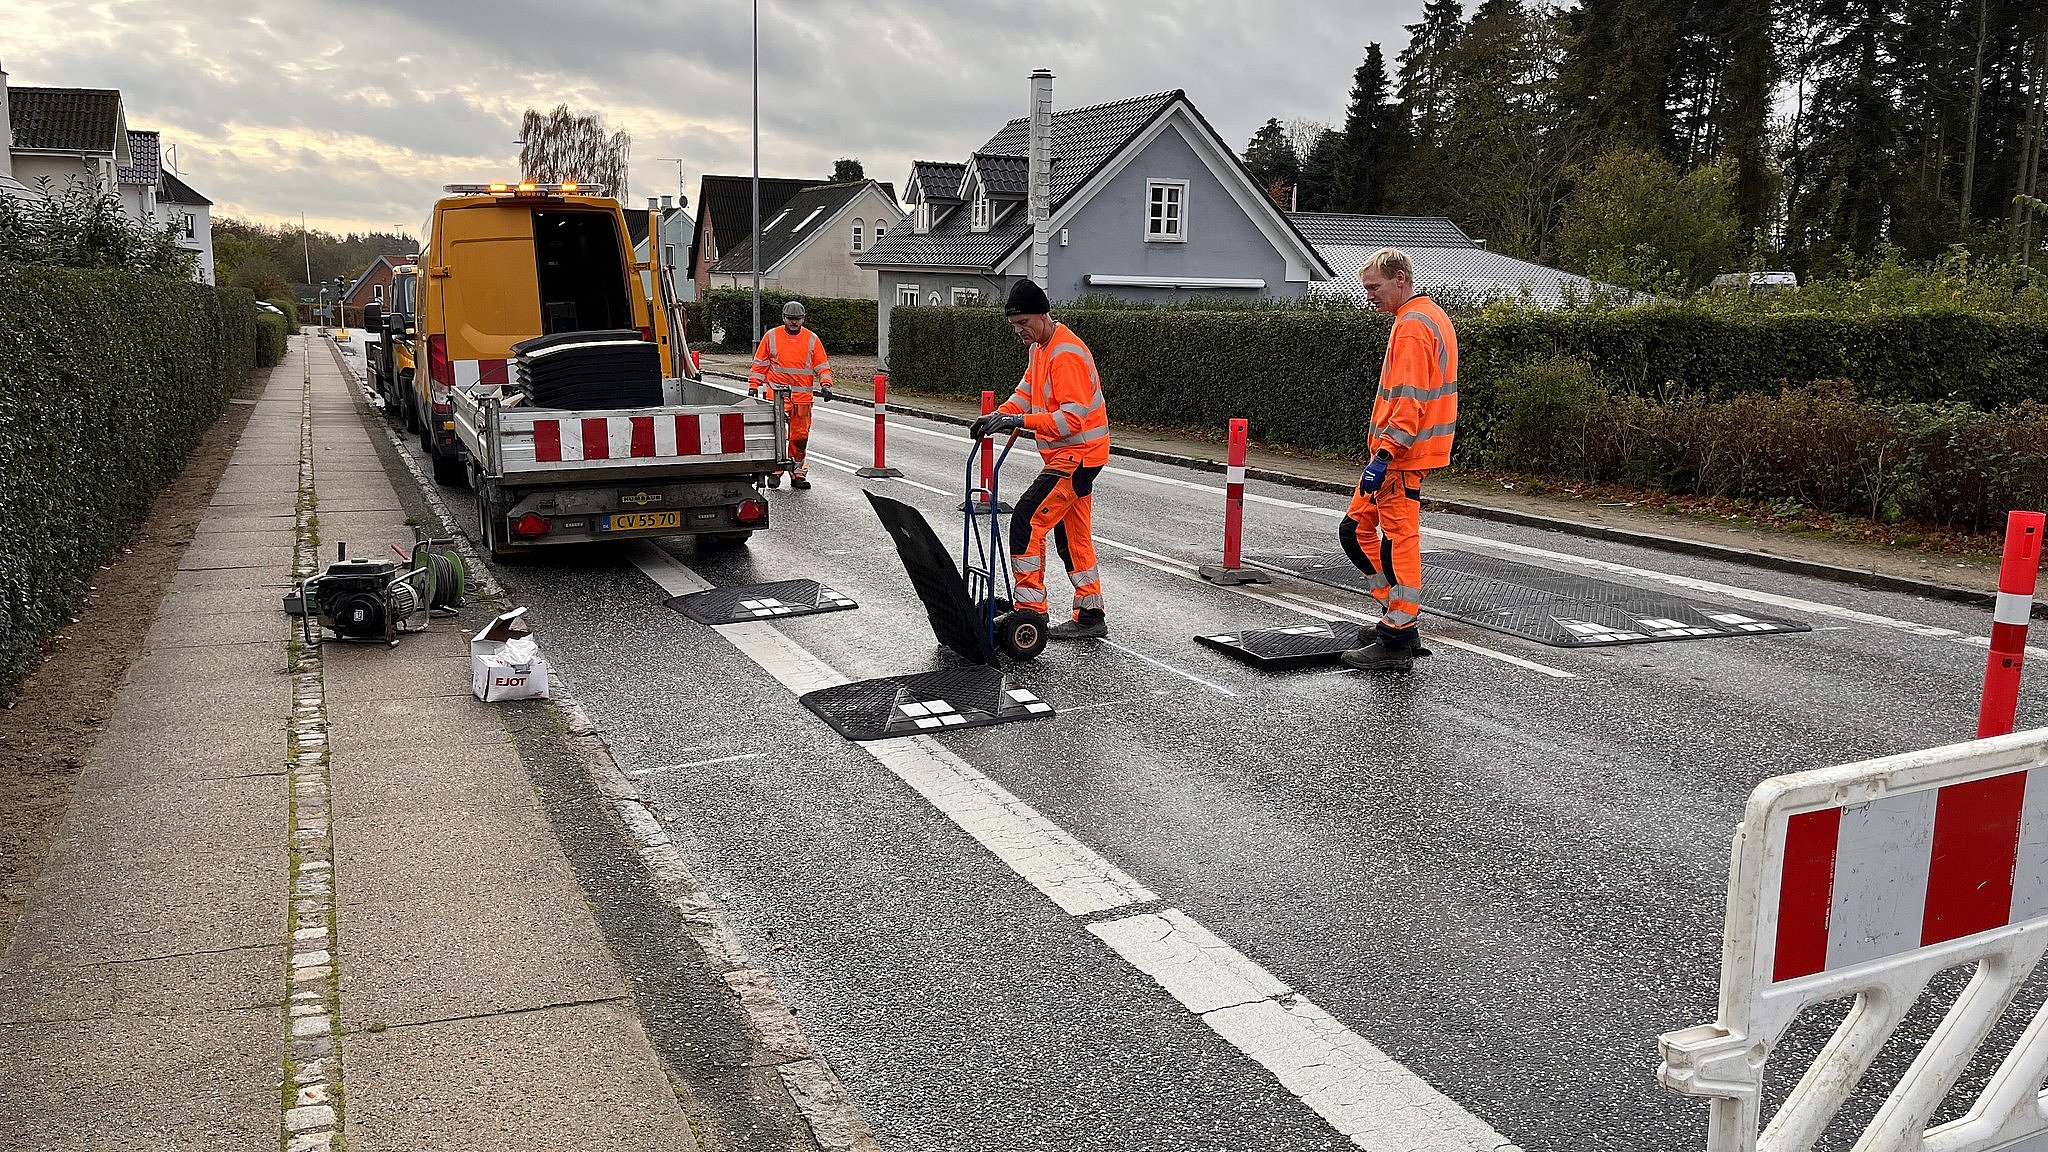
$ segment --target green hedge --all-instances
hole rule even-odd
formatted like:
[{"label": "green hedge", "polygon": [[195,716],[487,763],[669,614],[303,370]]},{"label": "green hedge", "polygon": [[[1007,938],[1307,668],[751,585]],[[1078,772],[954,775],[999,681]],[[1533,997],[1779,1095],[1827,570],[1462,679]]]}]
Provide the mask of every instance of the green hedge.
[{"label": "green hedge", "polygon": [[[878,308],[875,300],[792,295],[764,290],[762,298],[762,320],[764,328],[779,322],[781,306],[793,299],[803,304],[806,310],[806,325],[819,335],[829,353],[873,354],[878,348]],[[752,293],[750,289],[714,289],[707,293],[705,301],[713,320],[726,334],[725,347],[752,351],[750,340],[753,327]]]},{"label": "green hedge", "polygon": [[252,293],[132,274],[12,266],[0,274],[0,461],[0,632],[0,699],[11,698],[23,678],[39,664],[42,641],[70,619],[98,567],[144,517],[161,487],[180,472],[194,447],[253,368],[258,347]]},{"label": "green hedge", "polygon": [[[1689,394],[1720,400],[1828,380],[1849,380],[1869,400],[1916,402],[1958,401],[1989,410],[2026,399],[2048,400],[2048,326],[2024,320],[1934,310],[1885,316],[1715,316],[1685,307],[1655,305],[1592,314],[1491,310],[1456,318],[1461,355],[1459,459],[1473,462],[1490,446],[1497,384],[1524,365],[1561,357],[1586,364],[1601,387],[1643,395]],[[1389,318],[1368,312],[1307,309],[1231,310],[1077,308],[1058,313],[1095,352],[1114,419],[1215,430],[1234,417],[1247,417],[1258,440],[1362,455]],[[897,307],[891,310],[891,379],[906,390],[974,397],[983,389],[1009,390],[1022,366],[1024,351],[993,308]]]},{"label": "green hedge", "polygon": [[286,351],[288,338],[295,327],[284,317],[261,311],[255,316],[259,335],[256,350],[256,364],[260,367],[270,367],[280,362]]}]

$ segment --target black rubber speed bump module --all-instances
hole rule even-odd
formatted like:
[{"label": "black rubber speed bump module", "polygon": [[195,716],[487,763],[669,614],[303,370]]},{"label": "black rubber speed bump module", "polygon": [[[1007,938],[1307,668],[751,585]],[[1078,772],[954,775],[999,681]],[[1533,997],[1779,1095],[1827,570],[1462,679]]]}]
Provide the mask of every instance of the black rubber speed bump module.
[{"label": "black rubber speed bump module", "polygon": [[1340,620],[1285,628],[1248,630],[1226,634],[1195,636],[1197,642],[1265,670],[1278,671],[1335,664],[1344,651],[1360,647],[1369,642],[1368,627]]},{"label": "black rubber speed bump module", "polygon": [[859,681],[814,691],[800,697],[801,702],[848,740],[863,741],[988,726],[1055,715],[1054,707],[1029,690],[1012,687],[1007,677],[997,668],[979,665],[962,665],[931,672]]},{"label": "black rubber speed bump module", "polygon": [[858,603],[815,580],[788,581],[714,589],[671,598],[666,602],[668,607],[706,625],[719,625],[776,619],[855,609]]}]

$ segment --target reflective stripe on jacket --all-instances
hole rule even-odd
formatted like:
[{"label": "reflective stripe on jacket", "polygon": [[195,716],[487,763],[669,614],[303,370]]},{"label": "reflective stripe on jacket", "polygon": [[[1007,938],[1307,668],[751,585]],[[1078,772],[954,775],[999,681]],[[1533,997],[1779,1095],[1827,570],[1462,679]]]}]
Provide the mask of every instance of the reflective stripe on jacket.
[{"label": "reflective stripe on jacket", "polygon": [[1391,470],[1420,471],[1448,466],[1456,428],[1458,355],[1455,330],[1448,315],[1425,295],[1419,293],[1398,309],[1390,337],[1372,412],[1371,450],[1388,449],[1392,455]]},{"label": "reflective stripe on jacket", "polygon": [[815,383],[830,387],[832,383],[831,369],[822,343],[814,332],[806,328],[798,336],[791,336],[779,325],[765,333],[757,349],[748,378],[750,394],[767,393],[777,386],[789,386],[792,403],[810,403]]},{"label": "reflective stripe on jacket", "polygon": [[1062,471],[1107,464],[1109,457],[1109,431],[1105,400],[1092,352],[1062,323],[1056,323],[1048,343],[1032,347],[1025,372],[1012,395],[997,411],[1023,415],[1025,428],[1032,433],[1045,464]]}]

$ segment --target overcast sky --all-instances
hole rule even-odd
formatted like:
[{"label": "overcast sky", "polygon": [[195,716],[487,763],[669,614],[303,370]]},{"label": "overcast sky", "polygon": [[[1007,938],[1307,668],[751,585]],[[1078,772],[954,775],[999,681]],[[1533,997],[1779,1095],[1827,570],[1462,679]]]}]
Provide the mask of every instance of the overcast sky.
[{"label": "overcast sky", "polygon": [[[13,85],[120,88],[130,128],[161,130],[187,180],[224,214],[278,223],[305,213],[314,226],[337,230],[403,227],[414,235],[441,184],[516,176],[518,117],[527,106],[599,112],[633,137],[630,204],[676,188],[675,164],[656,157],[681,157],[690,196],[705,172],[744,174],[750,169],[750,3],[742,0],[117,0],[0,0],[0,57]],[[1401,25],[1417,20],[1423,0],[764,0],[761,4],[761,175],[826,178],[837,156],[860,157],[869,176],[901,184],[912,158],[963,159],[1006,119],[1026,112],[1028,72],[1041,65],[1056,72],[1055,106],[1074,107],[1181,87],[1235,149],[1268,117],[1341,121],[1352,75],[1369,41],[1381,41],[1390,61],[1406,40]]]}]

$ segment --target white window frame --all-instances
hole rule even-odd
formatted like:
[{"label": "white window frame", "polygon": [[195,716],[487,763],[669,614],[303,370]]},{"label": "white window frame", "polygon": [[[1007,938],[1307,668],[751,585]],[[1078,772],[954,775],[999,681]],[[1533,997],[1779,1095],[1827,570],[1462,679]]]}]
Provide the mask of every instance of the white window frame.
[{"label": "white window frame", "polygon": [[938,291],[934,290],[928,294],[926,305],[937,307],[943,305],[943,299]]},{"label": "white window frame", "polygon": [[[1143,241],[1150,243],[1185,243],[1188,231],[1188,202],[1189,182],[1185,180],[1159,179],[1147,179],[1146,186]],[[1176,211],[1154,211],[1167,208]]]},{"label": "white window frame", "polygon": [[932,224],[932,208],[930,202],[922,202],[916,206],[913,217],[913,230],[915,234],[925,234],[930,231]]},{"label": "white window frame", "polygon": [[916,306],[919,301],[919,285],[912,283],[902,283],[897,286],[896,305],[901,306]]},{"label": "white window frame", "polygon": [[950,289],[950,298],[953,306],[974,306],[979,304],[980,298],[980,289],[971,287],[955,287]]},{"label": "white window frame", "polygon": [[384,302],[385,290],[383,285],[379,284],[373,286],[373,300],[381,305]]},{"label": "white window frame", "polygon": [[977,233],[987,232],[991,224],[991,202],[986,195],[977,194],[971,205],[971,213],[970,230]]},{"label": "white window frame", "polygon": [[858,253],[863,252],[864,230],[864,223],[859,220],[853,220],[851,230],[851,252]]}]

